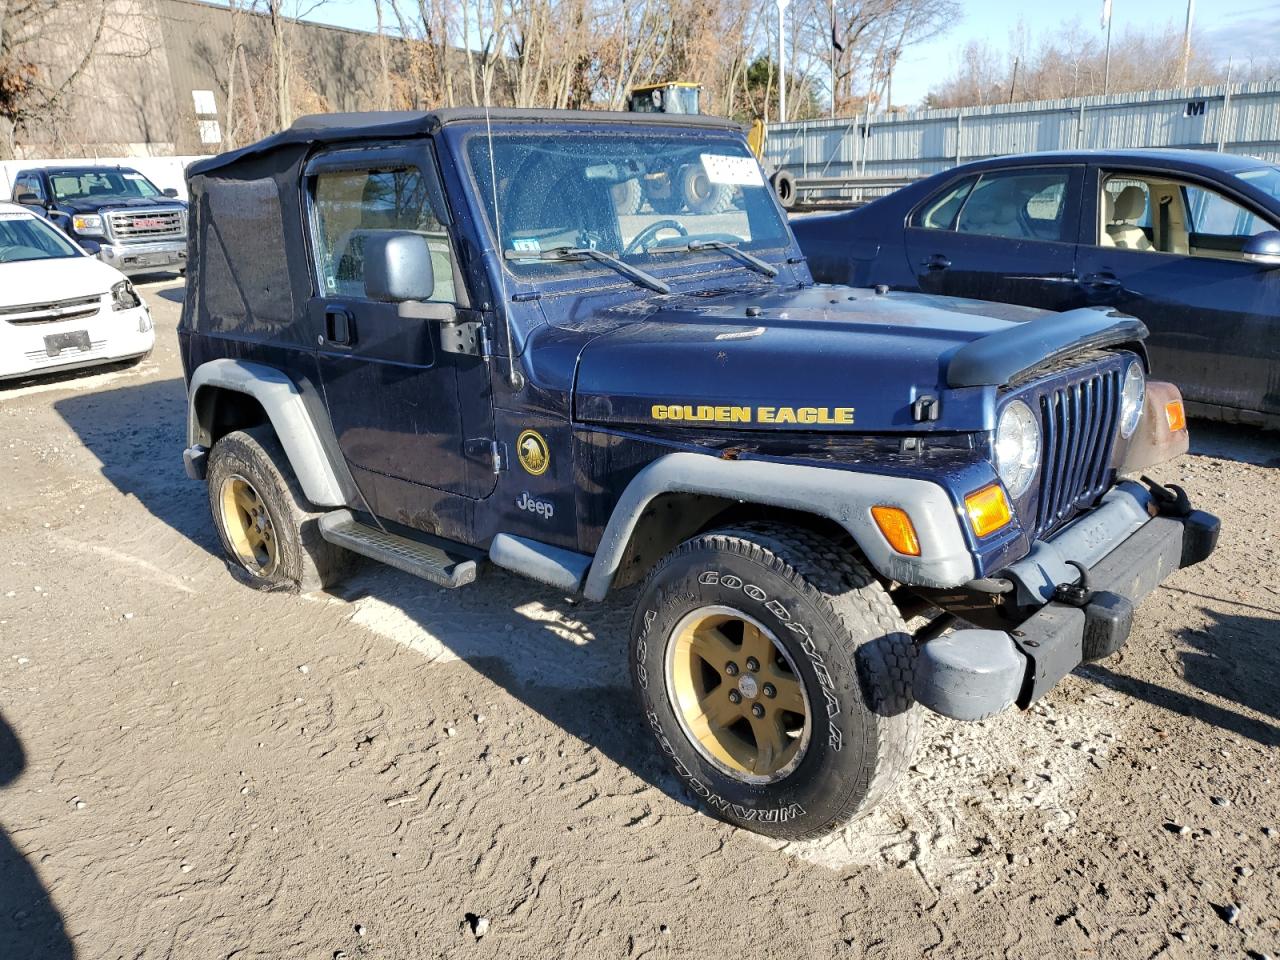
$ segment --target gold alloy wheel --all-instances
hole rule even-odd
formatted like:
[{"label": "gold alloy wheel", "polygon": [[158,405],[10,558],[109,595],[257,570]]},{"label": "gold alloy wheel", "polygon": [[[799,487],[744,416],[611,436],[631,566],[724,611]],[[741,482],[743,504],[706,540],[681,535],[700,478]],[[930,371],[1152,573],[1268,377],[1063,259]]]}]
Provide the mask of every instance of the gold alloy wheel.
[{"label": "gold alloy wheel", "polygon": [[239,562],[252,574],[262,577],[271,577],[279,562],[278,541],[266,505],[252,485],[239,474],[227,477],[223,482],[220,493],[220,499],[223,527]]},{"label": "gold alloy wheel", "polygon": [[807,746],[811,729],[809,700],[789,655],[765,626],[742,612],[726,606],[708,606],[689,613],[676,626],[668,641],[665,660],[667,691],[682,728],[699,752],[722,771],[748,783],[766,783],[782,779],[797,767]]}]

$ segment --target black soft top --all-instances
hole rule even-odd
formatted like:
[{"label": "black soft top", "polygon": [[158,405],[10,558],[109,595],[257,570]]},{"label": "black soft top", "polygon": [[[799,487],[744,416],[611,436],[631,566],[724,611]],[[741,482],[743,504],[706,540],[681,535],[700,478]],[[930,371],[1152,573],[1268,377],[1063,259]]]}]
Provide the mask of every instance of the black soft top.
[{"label": "black soft top", "polygon": [[457,123],[494,122],[660,125],[742,131],[741,124],[726,118],[703,115],[676,115],[628,112],[501,108],[490,109],[487,114],[483,107],[458,107],[429,111],[391,111],[314,114],[300,117],[288,128],[245,147],[194,163],[188,168],[188,175],[201,175],[234,164],[243,159],[267,153],[286,146],[330,143],[371,138],[393,138],[428,135],[448,124]]}]

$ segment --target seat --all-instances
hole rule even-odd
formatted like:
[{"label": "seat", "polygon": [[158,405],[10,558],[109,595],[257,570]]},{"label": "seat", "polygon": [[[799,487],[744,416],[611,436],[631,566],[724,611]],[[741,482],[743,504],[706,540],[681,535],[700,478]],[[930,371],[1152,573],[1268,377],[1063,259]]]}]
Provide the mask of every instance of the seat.
[{"label": "seat", "polygon": [[1151,251],[1155,249],[1145,232],[1136,222],[1142,218],[1147,206],[1146,194],[1140,186],[1130,185],[1125,187],[1116,195],[1104,191],[1106,210],[1106,223],[1102,239],[1102,245],[1125,249]]}]

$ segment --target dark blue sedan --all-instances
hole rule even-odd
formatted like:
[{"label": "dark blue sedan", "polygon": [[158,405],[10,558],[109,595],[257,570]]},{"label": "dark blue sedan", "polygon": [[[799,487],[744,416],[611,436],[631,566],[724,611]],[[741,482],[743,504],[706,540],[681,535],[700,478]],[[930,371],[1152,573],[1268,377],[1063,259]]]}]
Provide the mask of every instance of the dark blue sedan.
[{"label": "dark blue sedan", "polygon": [[1150,329],[1149,347],[1154,371],[1179,385],[1193,414],[1280,428],[1280,167],[1241,156],[1187,150],[1037,153],[974,162],[934,175],[858,209],[833,215],[796,218],[791,222],[816,280],[892,287],[1061,310],[1085,306],[1111,306],[1142,319]]}]

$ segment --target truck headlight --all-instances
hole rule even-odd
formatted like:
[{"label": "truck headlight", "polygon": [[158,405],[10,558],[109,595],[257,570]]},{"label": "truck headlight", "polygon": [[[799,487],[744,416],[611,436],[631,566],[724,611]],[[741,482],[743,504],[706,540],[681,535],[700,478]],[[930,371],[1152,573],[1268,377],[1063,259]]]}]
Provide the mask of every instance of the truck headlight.
[{"label": "truck headlight", "polygon": [[1136,429],[1142,413],[1145,396],[1145,378],[1140,364],[1136,361],[1132,361],[1126,370],[1121,393],[1120,431],[1123,438],[1130,438]]},{"label": "truck headlight", "polygon": [[113,310],[120,311],[136,308],[142,303],[129,280],[123,280],[112,286]]},{"label": "truck headlight", "polygon": [[1039,467],[1041,458],[1041,435],[1039,422],[1028,405],[1020,400],[1015,400],[1005,407],[998,421],[995,440],[995,457],[998,474],[1012,499],[1018,499],[1027,491]]},{"label": "truck headlight", "polygon": [[105,236],[103,221],[101,215],[93,214],[77,214],[72,217],[73,230],[80,235],[100,237]]}]

